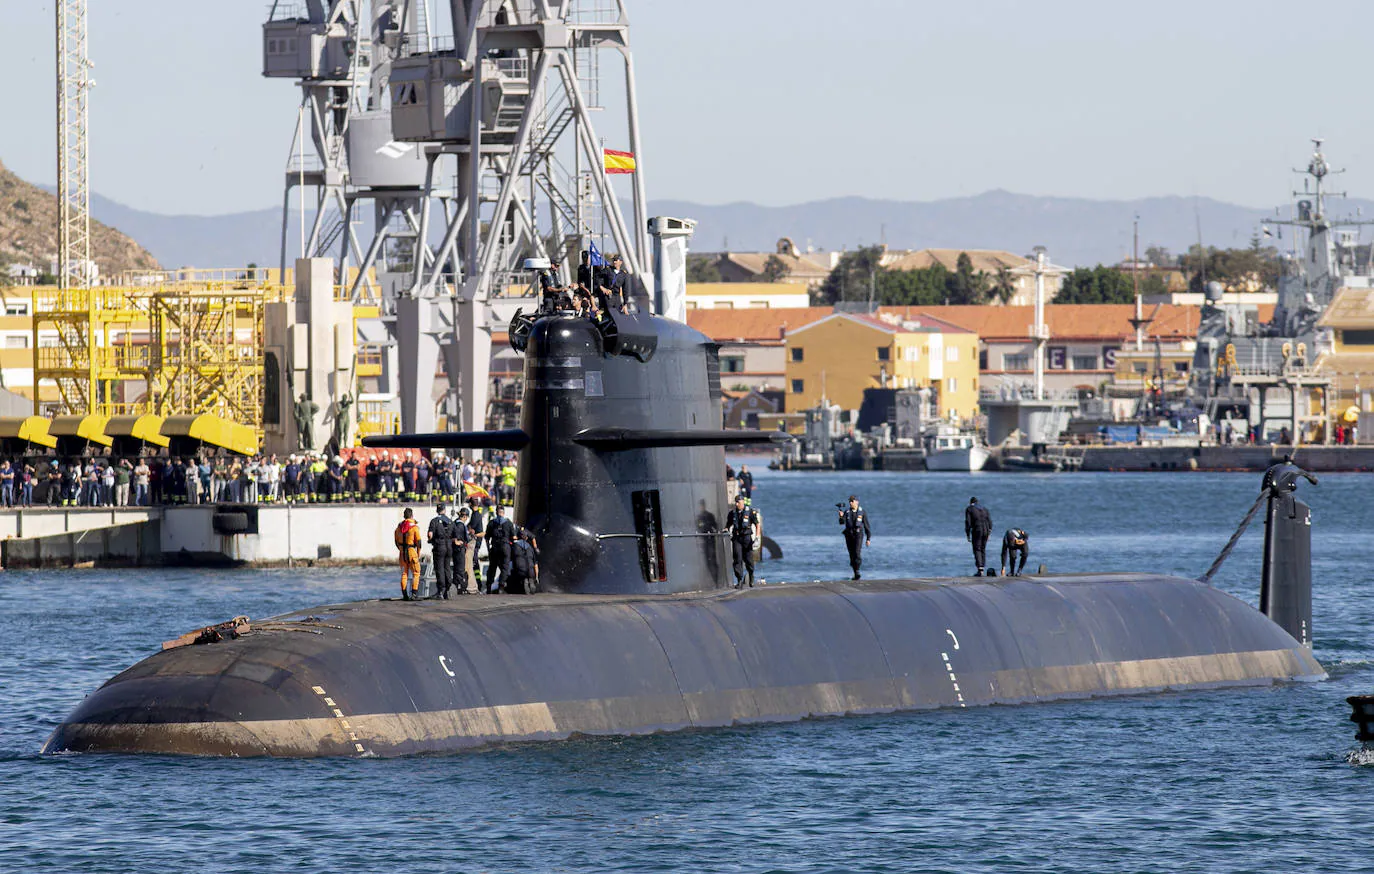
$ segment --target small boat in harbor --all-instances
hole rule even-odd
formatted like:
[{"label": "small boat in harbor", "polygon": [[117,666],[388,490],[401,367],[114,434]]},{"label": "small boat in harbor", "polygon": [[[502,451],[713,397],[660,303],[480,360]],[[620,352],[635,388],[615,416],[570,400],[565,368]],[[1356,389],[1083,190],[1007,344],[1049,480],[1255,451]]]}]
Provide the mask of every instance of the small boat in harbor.
[{"label": "small boat in harbor", "polygon": [[930,439],[926,459],[926,468],[930,471],[956,471],[973,472],[982,470],[990,457],[990,453],[977,434],[972,432],[943,428]]}]

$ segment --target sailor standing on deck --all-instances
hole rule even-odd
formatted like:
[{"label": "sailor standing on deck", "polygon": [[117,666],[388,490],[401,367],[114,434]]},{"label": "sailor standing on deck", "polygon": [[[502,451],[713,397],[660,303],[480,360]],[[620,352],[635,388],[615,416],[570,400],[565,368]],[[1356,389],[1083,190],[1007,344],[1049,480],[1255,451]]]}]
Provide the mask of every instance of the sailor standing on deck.
[{"label": "sailor standing on deck", "polygon": [[992,520],[989,512],[978,501],[976,497],[971,497],[965,513],[966,538],[972,545],[973,556],[977,570],[975,576],[983,576],[986,568],[986,545],[992,529]]},{"label": "sailor standing on deck", "polygon": [[538,589],[538,551],[528,530],[522,527],[515,529],[515,539],[511,546],[511,574],[507,587],[510,592],[518,594],[534,594]]},{"label": "sailor standing on deck", "polygon": [[435,590],[433,598],[449,599],[449,590],[453,583],[453,561],[452,556],[454,541],[454,535],[452,523],[446,514],[446,506],[441,503],[436,506],[436,516],[430,521],[427,533],[427,538],[432,550],[432,560],[435,576]]},{"label": "sailor standing on deck", "polygon": [[854,581],[861,578],[860,569],[862,564],[861,551],[863,546],[871,544],[871,531],[867,515],[859,503],[857,496],[850,494],[847,508],[839,507],[839,522],[843,527]]},{"label": "sailor standing on deck", "polygon": [[491,514],[482,509],[480,498],[474,495],[469,498],[470,516],[469,526],[474,536],[474,545],[472,555],[472,570],[476,588],[480,594],[483,590],[483,586],[480,562],[487,524]]},{"label": "sailor standing on deck", "polygon": [[746,505],[746,500],[743,494],[736,494],[734,506],[726,517],[726,528],[730,535],[732,548],[733,570],[736,582],[734,588],[743,588],[746,580],[745,573],[747,569],[747,583],[749,587],[754,587],[754,566],[753,553],[754,545],[759,535],[759,520],[756,511]]},{"label": "sailor standing on deck", "polygon": [[[420,536],[413,512],[410,508],[405,508],[403,515],[403,520],[397,527],[394,534],[395,545],[398,549],[398,558],[401,571],[401,591],[403,600],[418,600],[420,565]],[[407,591],[407,577],[410,577],[410,587]]]},{"label": "sailor standing on deck", "polygon": [[465,507],[459,509],[451,530],[453,547],[452,562],[452,579],[460,594],[476,594],[478,590],[474,571],[476,560],[474,555],[476,546],[476,536],[470,527],[471,512]]},{"label": "sailor standing on deck", "polygon": [[488,594],[504,593],[511,574],[511,555],[510,551],[515,532],[513,524],[505,515],[505,506],[498,504],[495,509],[495,514],[488,522],[485,534],[488,550],[489,561],[486,588]]},{"label": "sailor standing on deck", "polygon": [[[1003,576],[1008,576],[1008,558],[1011,557],[1010,574],[1019,575],[1024,569],[1029,553],[1027,532],[1019,528],[1012,528],[1005,532],[1001,548],[1001,572]],[[1019,567],[1017,560],[1019,553]]]}]

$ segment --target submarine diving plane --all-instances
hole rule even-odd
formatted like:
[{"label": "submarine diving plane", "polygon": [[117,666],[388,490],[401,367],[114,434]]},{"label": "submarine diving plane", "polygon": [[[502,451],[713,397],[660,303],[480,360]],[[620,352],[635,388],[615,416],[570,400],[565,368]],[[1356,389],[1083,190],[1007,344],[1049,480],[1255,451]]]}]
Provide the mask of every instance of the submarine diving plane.
[{"label": "submarine diving plane", "polygon": [[518,430],[369,437],[372,446],[519,451],[516,522],[534,532],[541,546],[540,592],[437,601],[372,600],[310,608],[260,624],[208,629],[197,644],[160,651],[112,678],[78,704],[51,736],[44,750],[251,756],[391,756],[450,752],[493,743],[646,733],[837,715],[951,708],[1319,679],[1326,675],[1310,651],[1310,517],[1294,493],[1298,469],[1271,471],[1261,612],[1201,581],[1144,573],[1099,573],[1000,578],[901,579],[806,583],[736,591],[725,582],[729,547],[720,530],[725,515],[724,446],[774,442],[781,434],[722,430],[718,346],[680,320],[685,312],[667,277],[658,282],[657,312],[610,313],[595,321],[558,311],[516,316],[509,337],[523,357],[526,388]]}]

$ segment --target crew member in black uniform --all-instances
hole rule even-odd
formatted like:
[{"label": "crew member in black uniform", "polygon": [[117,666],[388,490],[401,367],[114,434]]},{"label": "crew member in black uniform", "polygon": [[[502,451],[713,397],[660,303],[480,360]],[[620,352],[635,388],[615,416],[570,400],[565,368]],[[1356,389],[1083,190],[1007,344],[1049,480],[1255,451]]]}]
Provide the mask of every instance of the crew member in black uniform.
[{"label": "crew member in black uniform", "polygon": [[464,506],[458,510],[451,526],[452,560],[452,581],[459,595],[478,592],[478,588],[472,568],[473,561],[472,552],[475,548],[475,536],[470,527],[471,512]]},{"label": "crew member in black uniform", "polygon": [[754,480],[753,475],[748,469],[747,465],[742,465],[738,474],[737,480],[740,493],[747,499],[752,499],[752,493],[754,486]]},{"label": "crew member in black uniform", "polygon": [[510,578],[506,588],[511,592],[518,594],[532,594],[537,591],[538,581],[538,551],[528,530],[522,527],[516,530],[516,538],[511,546],[511,563]]},{"label": "crew member in black uniform", "polygon": [[432,598],[448,599],[453,579],[452,569],[453,531],[452,522],[446,514],[446,505],[438,504],[436,510],[436,516],[430,521],[427,532],[427,540],[431,545],[433,566],[435,577],[435,590]]},{"label": "crew member in black uniform", "polygon": [[969,504],[966,508],[965,517],[966,538],[972,545],[973,556],[977,570],[975,576],[984,576],[986,565],[986,545],[992,529],[992,520],[989,512],[978,501],[976,497],[971,497]]},{"label": "crew member in black uniform", "polygon": [[552,312],[563,307],[566,297],[567,288],[560,284],[561,280],[559,274],[561,263],[557,257],[551,259],[549,268],[540,272],[539,276],[540,294],[540,312]]},{"label": "crew member in black uniform", "polygon": [[472,559],[472,567],[474,583],[478,593],[483,593],[483,579],[481,571],[480,556],[485,538],[486,527],[491,514],[482,509],[480,498],[474,495],[468,498],[470,510],[469,527],[474,536],[474,543]]},{"label": "crew member in black uniform", "polygon": [[497,504],[495,514],[488,522],[485,534],[489,561],[486,585],[486,590],[488,594],[506,591],[511,572],[511,544],[514,538],[514,525],[504,514],[505,506]]},{"label": "crew member in black uniform", "polygon": [[[1010,574],[1017,575],[1023,571],[1029,554],[1028,535],[1022,528],[1012,528],[1005,532],[1001,548],[1001,572],[1003,576],[1007,576],[1009,572],[1008,557],[1011,556]],[[1016,559],[1019,552],[1019,567]]]},{"label": "crew member in black uniform", "polygon": [[597,280],[596,299],[602,313],[608,313],[612,308],[622,313],[626,312],[626,289],[628,277],[621,269],[621,257],[615,254],[610,260],[610,266],[599,273]]},{"label": "crew member in black uniform", "polygon": [[839,523],[843,526],[845,540],[849,555],[854,581],[861,578],[860,569],[862,564],[861,551],[863,546],[871,544],[871,531],[867,515],[859,503],[857,496],[851,495],[848,500],[848,508],[839,507]]},{"label": "crew member in black uniform", "polygon": [[589,250],[582,250],[581,255],[581,262],[577,269],[576,284],[572,291],[574,309],[579,316],[585,316],[589,315],[593,317],[597,316],[594,295],[596,269],[592,267]]},{"label": "crew member in black uniform", "polygon": [[754,587],[754,564],[753,555],[754,543],[758,536],[758,515],[752,508],[746,507],[744,495],[740,494],[735,497],[735,504],[727,516],[726,528],[730,535],[732,548],[733,570],[736,582],[734,588],[742,588],[745,583],[747,570],[747,583],[749,587]]}]

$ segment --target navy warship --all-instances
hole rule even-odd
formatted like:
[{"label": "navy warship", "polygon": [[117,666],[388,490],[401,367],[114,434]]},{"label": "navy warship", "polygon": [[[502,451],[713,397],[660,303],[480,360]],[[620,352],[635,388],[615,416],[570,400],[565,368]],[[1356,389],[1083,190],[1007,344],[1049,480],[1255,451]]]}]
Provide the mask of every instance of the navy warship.
[{"label": "navy warship", "polygon": [[518,523],[534,531],[542,547],[540,592],[432,601],[377,600],[322,606],[260,622],[209,627],[190,644],[157,653],[114,677],[80,703],[48,740],[44,750],[251,756],[386,756],[443,753],[499,742],[558,739],[576,735],[625,735],[850,714],[966,707],[1318,679],[1326,676],[1310,650],[1310,516],[1293,492],[1301,472],[1288,466],[1267,475],[1268,525],[1260,611],[1200,581],[1138,572],[995,578],[901,579],[790,584],[735,591],[726,581],[724,445],[778,440],[772,433],[722,431],[717,348],[707,336],[646,310],[591,320],[560,312],[517,317],[509,336],[523,356],[527,391],[518,430],[373,437],[372,445],[519,450]]}]

